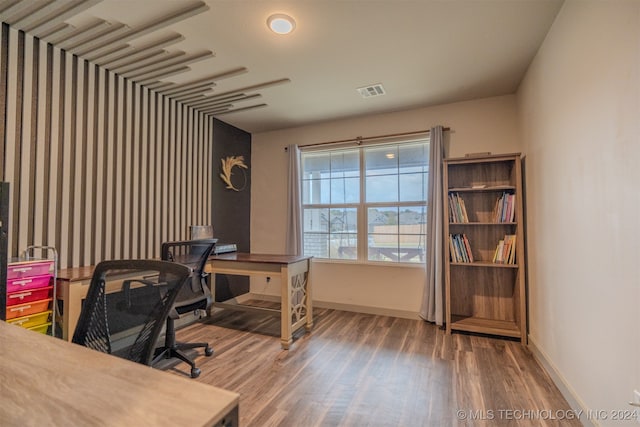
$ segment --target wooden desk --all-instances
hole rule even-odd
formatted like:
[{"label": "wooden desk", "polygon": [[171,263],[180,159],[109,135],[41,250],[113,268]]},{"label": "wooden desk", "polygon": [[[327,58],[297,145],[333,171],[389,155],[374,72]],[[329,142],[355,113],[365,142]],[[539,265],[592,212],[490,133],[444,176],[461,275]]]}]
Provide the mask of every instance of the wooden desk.
[{"label": "wooden desk", "polygon": [[0,407],[0,424],[8,426],[41,425],[114,426],[238,426],[238,394],[204,384],[86,348],[0,321],[0,393],[2,400]]},{"label": "wooden desk", "polygon": [[[281,344],[284,349],[288,349],[292,342],[292,334],[304,325],[309,332],[313,325],[311,286],[309,278],[311,257],[298,256],[238,253],[228,253],[211,257],[208,262],[206,271],[212,273],[211,290],[215,302],[215,274],[224,274],[248,276],[279,277],[281,281],[281,310],[245,306],[237,303],[233,299],[212,304],[215,307],[252,311],[271,312],[281,317]],[[62,304],[62,312],[58,320],[64,340],[70,341],[75,330],[82,306],[82,302],[86,297],[93,272],[95,266],[89,266],[59,270],[57,280],[57,298]],[[120,283],[107,284],[107,292],[120,290]]]},{"label": "wooden desk", "polygon": [[[71,341],[81,312],[82,302],[86,297],[95,266],[86,266],[59,270],[57,277],[57,300],[62,302],[62,313],[57,320],[62,332],[62,337],[64,340]],[[107,292],[119,289],[112,289],[107,284]]]},{"label": "wooden desk", "polygon": [[281,319],[281,344],[283,349],[288,349],[292,343],[293,333],[304,325],[309,332],[313,325],[311,286],[309,277],[311,256],[299,256],[239,253],[230,253],[212,256],[208,262],[206,271],[212,273],[211,291],[215,301],[215,274],[223,274],[249,276],[279,277],[281,282],[281,309],[277,310],[255,307],[247,307],[230,300],[213,303],[213,307],[254,311],[279,312]]}]

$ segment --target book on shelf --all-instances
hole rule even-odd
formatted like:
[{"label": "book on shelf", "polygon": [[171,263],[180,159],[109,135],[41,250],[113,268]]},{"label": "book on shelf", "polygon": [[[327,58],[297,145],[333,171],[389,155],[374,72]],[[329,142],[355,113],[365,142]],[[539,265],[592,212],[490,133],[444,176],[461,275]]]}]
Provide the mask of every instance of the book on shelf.
[{"label": "book on shelf", "polygon": [[462,236],[466,250],[466,253],[470,262],[474,262],[473,255],[471,249],[470,244],[466,235],[467,234],[463,234]]},{"label": "book on shelf", "polygon": [[470,263],[474,262],[474,260],[469,241],[465,234],[450,234],[449,238],[450,258],[451,262],[458,263]]},{"label": "book on shelf", "polygon": [[466,208],[463,200],[459,193],[449,193],[449,200],[450,210],[449,208],[450,216],[450,222],[455,223],[468,223],[469,221],[467,214]]},{"label": "book on shelf", "polygon": [[500,264],[515,264],[516,242],[516,234],[508,234],[503,237],[505,238],[499,240],[495,250],[492,262]]},{"label": "book on shelf", "polygon": [[494,255],[492,261],[494,263],[501,263],[502,259],[502,254],[504,246],[504,241],[502,238],[498,243],[496,249],[495,248]]},{"label": "book on shelf", "polygon": [[493,221],[497,223],[509,222],[513,222],[515,218],[515,194],[504,192],[502,194],[496,201],[493,212]]}]

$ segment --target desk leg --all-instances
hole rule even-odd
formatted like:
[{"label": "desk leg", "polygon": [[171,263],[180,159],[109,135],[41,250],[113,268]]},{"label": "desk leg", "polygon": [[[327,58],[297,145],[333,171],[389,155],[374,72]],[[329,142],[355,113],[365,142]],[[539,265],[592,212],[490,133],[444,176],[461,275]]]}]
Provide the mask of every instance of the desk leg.
[{"label": "desk leg", "polygon": [[281,324],[282,332],[281,341],[283,349],[288,349],[292,341],[292,333],[304,325],[307,332],[311,330],[313,326],[313,318],[309,268],[310,264],[308,260],[293,264],[281,268],[282,287],[281,292]]},{"label": "desk leg", "polygon": [[292,287],[292,278],[287,267],[283,266],[281,269],[281,345],[283,349],[288,350],[293,341],[292,334],[292,305],[291,301]]},{"label": "desk leg", "polygon": [[80,315],[82,304],[82,299],[86,297],[87,286],[80,283],[71,283],[65,284],[67,287],[66,292],[62,292],[63,307],[62,324],[62,340],[71,341]]},{"label": "desk leg", "polygon": [[[57,284],[56,295],[57,303],[56,312],[58,325],[61,331],[61,339],[67,340],[69,319],[69,314],[67,308],[69,297],[69,283],[58,280]],[[61,310],[59,309],[62,304],[63,309]]]},{"label": "desk leg", "polygon": [[208,309],[207,316],[211,317],[214,309],[214,305],[216,301],[216,297],[215,293],[216,289],[216,273],[214,272],[210,272],[210,281],[209,283],[211,299],[211,303]]},{"label": "desk leg", "polygon": [[306,273],[305,294],[306,318],[306,331],[310,332],[314,324],[313,319],[312,293],[311,278],[311,260],[306,260],[307,269]]}]

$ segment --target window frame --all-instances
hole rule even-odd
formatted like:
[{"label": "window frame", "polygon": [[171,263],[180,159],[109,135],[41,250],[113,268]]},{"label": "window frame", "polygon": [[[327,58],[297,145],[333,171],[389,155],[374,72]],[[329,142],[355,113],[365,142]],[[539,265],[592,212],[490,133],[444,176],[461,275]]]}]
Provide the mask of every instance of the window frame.
[{"label": "window frame", "polygon": [[[367,148],[389,146],[394,146],[398,147],[411,144],[423,144],[428,156],[430,140],[428,133],[409,137],[372,143],[362,143],[357,147],[344,146],[336,148],[316,147],[308,149],[301,148],[301,170],[300,183],[304,194],[305,177],[304,168],[304,156],[310,154],[323,153],[328,155],[342,151],[357,150],[359,162],[359,201],[344,203],[304,203],[304,195],[301,200],[302,229],[303,243],[303,253],[305,248],[304,241],[306,233],[304,216],[306,209],[355,209],[357,224],[357,253],[355,259],[331,258],[331,248],[327,249],[329,257],[321,257],[314,255],[316,261],[331,263],[368,264],[391,266],[423,267],[426,255],[427,207],[429,170],[428,157],[423,173],[425,177],[424,200],[412,201],[380,202],[367,202],[366,197],[366,164],[365,160]],[[370,208],[397,208],[399,213],[405,208],[423,208],[424,220],[424,230],[419,235],[423,243],[422,261],[369,260],[369,244],[368,213]],[[332,235],[330,225],[326,232],[327,238]],[[398,171],[395,175],[399,179],[402,174]],[[395,236],[402,236],[399,229]]]}]

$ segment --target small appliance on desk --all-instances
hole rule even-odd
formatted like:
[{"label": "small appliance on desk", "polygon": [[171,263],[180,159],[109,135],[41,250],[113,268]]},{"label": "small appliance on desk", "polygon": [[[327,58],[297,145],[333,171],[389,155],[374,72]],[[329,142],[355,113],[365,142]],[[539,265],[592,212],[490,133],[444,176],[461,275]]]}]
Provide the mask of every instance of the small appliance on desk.
[{"label": "small appliance on desk", "polygon": [[192,225],[188,228],[190,228],[190,236],[191,240],[204,239],[214,238],[213,232],[214,234],[213,226],[209,225]]},{"label": "small appliance on desk", "polygon": [[237,252],[237,245],[234,243],[224,243],[220,244],[216,244],[215,248],[214,249],[213,254],[216,255],[228,253]]},{"label": "small appliance on desk", "polygon": [[[190,235],[192,240],[214,238],[214,233],[213,226],[209,225],[190,225]],[[212,254],[213,255],[223,254],[226,253],[237,252],[237,245],[234,243],[217,243]]]}]

